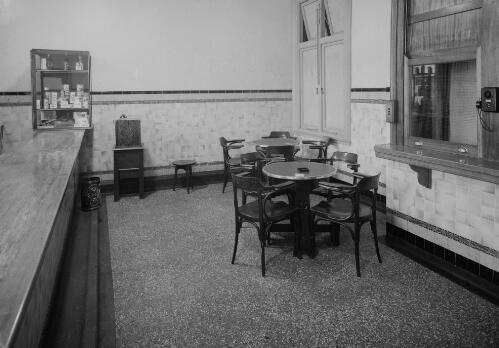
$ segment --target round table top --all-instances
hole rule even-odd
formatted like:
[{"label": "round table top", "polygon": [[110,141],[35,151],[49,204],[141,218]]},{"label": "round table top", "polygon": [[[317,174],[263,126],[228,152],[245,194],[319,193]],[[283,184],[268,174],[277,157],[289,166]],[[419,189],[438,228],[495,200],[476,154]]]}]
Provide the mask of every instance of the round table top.
[{"label": "round table top", "polygon": [[263,148],[273,146],[294,146],[299,145],[299,141],[297,139],[287,138],[263,138],[265,139],[260,139],[250,142],[249,143]]},{"label": "round table top", "polygon": [[[337,170],[335,167],[328,164],[302,161],[291,161],[287,162],[279,162],[271,163],[263,167],[262,172],[270,177],[288,180],[311,180],[324,179],[333,176]],[[300,172],[297,168],[308,168],[309,172]]]},{"label": "round table top", "polygon": [[172,162],[173,165],[180,166],[192,165],[196,164],[196,161],[194,160],[177,160]]}]

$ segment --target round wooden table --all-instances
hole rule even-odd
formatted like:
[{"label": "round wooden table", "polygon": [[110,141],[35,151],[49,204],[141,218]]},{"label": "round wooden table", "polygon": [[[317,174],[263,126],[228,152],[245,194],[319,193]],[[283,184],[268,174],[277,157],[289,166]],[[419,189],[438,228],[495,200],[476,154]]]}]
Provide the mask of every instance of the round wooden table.
[{"label": "round wooden table", "polygon": [[[332,176],[336,173],[337,169],[331,165],[322,163],[298,161],[291,162],[277,162],[269,164],[263,167],[262,172],[270,177],[287,180],[294,181],[296,186],[296,206],[300,209],[301,237],[300,249],[304,251],[313,259],[317,254],[315,242],[315,232],[309,228],[309,212],[310,202],[309,195],[314,186],[316,180],[328,178]],[[301,171],[297,168],[307,168],[308,172]]]}]

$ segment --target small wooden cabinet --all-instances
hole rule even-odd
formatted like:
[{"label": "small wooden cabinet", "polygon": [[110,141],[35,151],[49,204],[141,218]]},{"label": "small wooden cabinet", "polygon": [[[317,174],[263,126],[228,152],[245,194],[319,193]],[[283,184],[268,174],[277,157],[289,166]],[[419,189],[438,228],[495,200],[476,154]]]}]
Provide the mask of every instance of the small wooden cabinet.
[{"label": "small wooden cabinet", "polygon": [[139,183],[139,195],[141,199],[144,198],[144,175],[143,156],[144,146],[127,146],[117,147],[117,146],[113,148],[114,158],[114,200],[118,201],[120,197],[120,180],[122,176],[133,177],[137,178]]},{"label": "small wooden cabinet", "polygon": [[69,128],[86,129],[92,127],[92,108],[91,85],[91,59],[88,51],[74,51],[39,49],[31,49],[31,56],[32,113],[32,123],[33,129],[65,129]]}]

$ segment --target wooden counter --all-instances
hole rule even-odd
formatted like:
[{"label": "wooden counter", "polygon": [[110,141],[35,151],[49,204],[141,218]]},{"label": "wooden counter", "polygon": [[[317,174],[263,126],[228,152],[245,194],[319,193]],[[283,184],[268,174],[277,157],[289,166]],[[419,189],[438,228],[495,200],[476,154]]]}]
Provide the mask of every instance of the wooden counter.
[{"label": "wooden counter", "polygon": [[35,132],[28,142],[17,148],[0,155],[0,347],[30,347],[38,345],[49,306],[73,206],[78,183],[78,157],[85,131],[75,130],[63,130],[50,132]]},{"label": "wooden counter", "polygon": [[459,154],[454,154],[416,146],[406,145],[380,144],[382,145],[375,145],[374,149],[377,157],[439,171],[492,183],[499,184],[499,162],[482,159]]}]

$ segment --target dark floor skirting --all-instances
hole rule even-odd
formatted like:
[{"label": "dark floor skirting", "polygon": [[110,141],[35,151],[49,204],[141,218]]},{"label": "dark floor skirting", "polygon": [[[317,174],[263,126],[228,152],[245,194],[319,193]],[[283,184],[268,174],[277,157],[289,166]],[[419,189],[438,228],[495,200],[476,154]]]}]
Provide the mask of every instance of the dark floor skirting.
[{"label": "dark floor skirting", "polygon": [[386,244],[396,250],[416,261],[446,277],[481,296],[494,303],[499,306],[499,273],[491,269],[449,250],[389,223],[386,223]]},{"label": "dark floor skirting", "polygon": [[115,331],[114,300],[109,238],[107,223],[107,206],[103,198],[101,208],[87,212],[80,211],[78,204],[75,205],[72,222],[65,245],[65,249],[61,262],[61,267],[41,347],[115,347]]}]

